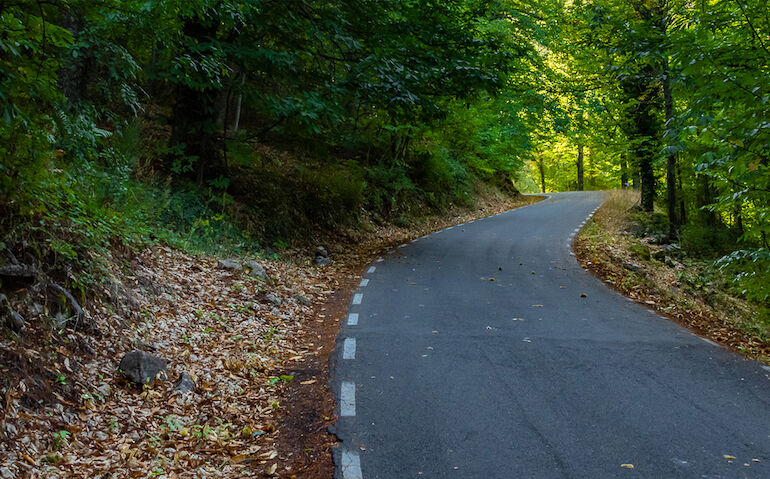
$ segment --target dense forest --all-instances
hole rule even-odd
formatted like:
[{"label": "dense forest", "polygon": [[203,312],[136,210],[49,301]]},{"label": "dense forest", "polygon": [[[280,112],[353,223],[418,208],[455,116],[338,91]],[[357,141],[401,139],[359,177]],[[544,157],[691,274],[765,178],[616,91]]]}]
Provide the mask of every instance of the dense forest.
[{"label": "dense forest", "polygon": [[229,0],[0,0],[0,247],[13,264],[20,256],[45,266],[74,289],[85,292],[96,281],[110,251],[154,241],[190,247],[206,244],[256,250],[288,245],[314,229],[356,224],[362,216],[404,224],[421,212],[471,203],[482,184],[511,193],[616,188],[641,189],[641,205],[655,231],[737,277],[738,292],[764,303],[770,293],[769,253],[770,154],[770,7],[761,0],[710,1],[650,0],[539,1],[494,0],[432,1],[357,0],[348,2]]}]

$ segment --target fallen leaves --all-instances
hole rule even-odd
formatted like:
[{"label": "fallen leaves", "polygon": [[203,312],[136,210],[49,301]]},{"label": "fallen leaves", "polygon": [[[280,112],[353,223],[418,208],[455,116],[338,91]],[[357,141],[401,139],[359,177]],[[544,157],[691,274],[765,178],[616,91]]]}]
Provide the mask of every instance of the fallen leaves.
[{"label": "fallen leaves", "polygon": [[634,465],[629,463],[623,463],[625,464],[621,464],[622,469],[623,468],[630,469],[634,469]]},{"label": "fallen leaves", "polygon": [[[271,278],[268,285],[244,275],[217,269],[212,261],[195,258],[164,248],[151,248],[140,255],[135,269],[153,282],[147,282],[158,294],[135,284],[138,314],[132,322],[97,308],[97,314],[90,312],[104,334],[94,341],[95,356],[75,358],[65,346],[56,344],[57,369],[66,372],[66,381],[84,392],[80,399],[53,391],[59,405],[25,413],[18,400],[27,388],[23,380],[5,392],[7,419],[20,431],[11,442],[0,443],[0,466],[18,472],[18,464],[27,463],[46,477],[53,475],[135,477],[153,475],[202,477],[217,471],[217,477],[242,477],[243,466],[273,476],[279,467],[274,424],[283,413],[280,405],[282,385],[295,379],[283,369],[288,361],[300,361],[316,353],[311,345],[296,343],[305,327],[301,305],[291,299],[297,294],[318,298],[328,287],[320,275],[283,262],[263,263]],[[196,393],[175,394],[169,381],[136,391],[119,382],[115,362],[125,352],[138,347],[150,350],[167,359],[172,377],[185,371],[196,380]],[[265,304],[255,300],[258,293],[268,291],[282,302]],[[72,334],[66,344],[78,344],[82,339]],[[314,384],[315,378],[301,384]]]}]

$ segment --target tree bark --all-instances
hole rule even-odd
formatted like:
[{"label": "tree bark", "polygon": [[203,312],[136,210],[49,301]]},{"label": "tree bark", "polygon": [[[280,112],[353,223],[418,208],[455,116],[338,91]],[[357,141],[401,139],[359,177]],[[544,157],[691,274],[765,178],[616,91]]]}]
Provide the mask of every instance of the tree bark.
[{"label": "tree bark", "polygon": [[[677,182],[676,178],[677,160],[677,154],[671,151],[667,151],[666,174],[667,196],[668,225],[669,237],[674,238],[678,235],[680,227],[680,221],[677,213]],[[674,106],[671,88],[669,63],[667,58],[663,60],[663,78],[662,83],[664,96],[665,114],[666,124],[668,128],[672,128]]]},{"label": "tree bark", "polygon": [[544,193],[546,192],[546,179],[545,166],[544,161],[542,157],[542,152],[538,151],[535,153],[536,157],[535,161],[537,165],[540,178],[541,188],[541,192]]},{"label": "tree bark", "polygon": [[581,142],[578,145],[578,153],[576,162],[577,166],[577,191],[584,191],[584,146]]}]

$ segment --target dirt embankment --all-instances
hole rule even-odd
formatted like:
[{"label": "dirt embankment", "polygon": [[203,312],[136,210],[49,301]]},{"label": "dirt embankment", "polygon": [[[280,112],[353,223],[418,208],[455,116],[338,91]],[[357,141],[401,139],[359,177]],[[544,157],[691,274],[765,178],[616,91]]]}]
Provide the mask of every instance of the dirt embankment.
[{"label": "dirt embankment", "polygon": [[606,201],[575,239],[573,249],[581,265],[606,283],[626,296],[702,336],[749,357],[770,364],[770,344],[766,338],[770,337],[769,325],[759,316],[756,306],[732,294],[728,287],[729,278],[721,278],[710,261],[691,258],[677,244],[661,243],[655,237],[636,234],[639,227],[630,217],[638,200],[638,193],[631,191],[612,191]]}]

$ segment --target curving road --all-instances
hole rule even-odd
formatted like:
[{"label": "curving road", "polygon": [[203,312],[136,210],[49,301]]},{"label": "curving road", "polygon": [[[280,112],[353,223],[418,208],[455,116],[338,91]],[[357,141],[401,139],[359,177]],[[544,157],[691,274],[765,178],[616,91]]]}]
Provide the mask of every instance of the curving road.
[{"label": "curving road", "polygon": [[770,370],[710,343],[615,293],[579,267],[570,251],[571,235],[602,202],[601,192],[554,194],[537,204],[432,234],[400,248],[371,266],[353,299],[332,360],[332,382],[340,416],[333,430],[341,441],[335,453],[338,479],[451,478],[455,479],[648,477],[653,478],[770,478]]}]

